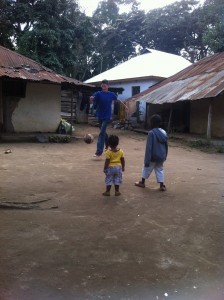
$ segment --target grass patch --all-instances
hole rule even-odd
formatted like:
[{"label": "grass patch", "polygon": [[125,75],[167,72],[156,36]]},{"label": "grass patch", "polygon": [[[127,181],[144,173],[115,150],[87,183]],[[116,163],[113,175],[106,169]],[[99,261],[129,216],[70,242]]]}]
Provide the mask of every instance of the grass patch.
[{"label": "grass patch", "polygon": [[220,153],[224,153],[224,146],[218,146],[217,148],[217,152]]},{"label": "grass patch", "polygon": [[197,149],[203,152],[210,153],[219,153],[223,154],[224,152],[224,146],[221,146],[213,145],[209,140],[203,139],[190,140],[190,141],[183,138],[182,139],[173,137],[169,138],[169,141],[173,142],[178,145],[178,144],[183,146],[185,147]]},{"label": "grass patch", "polygon": [[169,136],[169,140],[172,141],[179,141],[183,139],[183,138],[173,136]]},{"label": "grass patch", "polygon": [[191,141],[189,142],[189,146],[195,148],[200,148],[198,149],[203,148],[207,148],[207,149],[211,147],[213,147],[213,146],[209,141],[205,140],[194,140],[196,141]]},{"label": "grass patch", "polygon": [[201,151],[209,153],[224,153],[224,147],[222,146],[216,146],[212,144],[209,140],[202,140],[198,139],[200,140],[190,141],[189,140],[188,144],[191,148],[195,148],[200,150]]}]

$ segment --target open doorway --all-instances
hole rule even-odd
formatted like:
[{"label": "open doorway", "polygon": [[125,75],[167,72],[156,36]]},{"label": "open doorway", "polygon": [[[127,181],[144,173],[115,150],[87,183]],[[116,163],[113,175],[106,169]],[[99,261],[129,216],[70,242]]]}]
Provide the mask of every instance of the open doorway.
[{"label": "open doorway", "polygon": [[168,126],[170,121],[170,131],[173,132],[181,132],[188,133],[190,130],[190,101],[182,101],[174,103],[157,104],[153,104],[147,103],[147,109],[145,127],[150,130],[150,117],[154,114],[158,114],[160,115],[162,119],[162,123],[161,127],[166,130],[168,130]]}]

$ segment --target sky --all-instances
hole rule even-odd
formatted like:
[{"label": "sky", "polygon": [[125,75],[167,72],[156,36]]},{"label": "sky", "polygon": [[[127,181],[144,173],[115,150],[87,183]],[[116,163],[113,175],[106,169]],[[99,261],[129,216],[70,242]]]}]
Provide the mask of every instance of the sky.
[{"label": "sky", "polygon": [[[168,5],[181,0],[138,0],[139,4],[140,2],[139,8],[145,10],[146,12],[153,9],[163,7],[167,5]],[[97,7],[100,0],[78,0],[81,7],[85,13],[89,16],[91,16],[93,12]],[[205,2],[203,1],[205,0],[200,0],[201,3]]]}]

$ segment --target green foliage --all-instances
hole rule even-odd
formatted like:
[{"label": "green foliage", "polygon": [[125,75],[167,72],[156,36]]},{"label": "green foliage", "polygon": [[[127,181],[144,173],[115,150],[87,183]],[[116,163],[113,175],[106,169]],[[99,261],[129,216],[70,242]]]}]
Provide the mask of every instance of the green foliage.
[{"label": "green foliage", "polygon": [[93,17],[94,17],[96,23],[100,24],[104,24],[107,26],[113,25],[115,23],[119,13],[119,9],[116,3],[116,1],[106,0],[108,1],[101,1],[98,6],[98,7],[94,13]]},{"label": "green foliage", "polygon": [[221,145],[221,146],[214,145],[211,141],[205,139],[203,140],[198,139],[200,140],[196,140],[187,142],[187,143],[190,147],[195,148],[201,151],[211,153],[224,153],[224,146]]},{"label": "green foliage", "polygon": [[220,146],[217,148],[217,152],[220,153],[224,153],[224,146]]},{"label": "green foliage", "polygon": [[[31,58],[58,72],[83,81],[88,78],[111,68],[129,59],[145,48],[151,48],[175,54],[181,54],[193,62],[198,60],[213,52],[224,51],[224,5],[223,0],[206,0],[204,5],[200,6],[198,0],[182,0],[162,8],[153,10],[147,13],[139,9],[137,0],[101,0],[92,17],[88,17],[80,11],[77,0],[0,0],[0,44],[11,49],[15,49],[22,54]],[[132,9],[127,13],[120,13],[120,5],[128,5]]]},{"label": "green foliage", "polygon": [[184,53],[187,58],[193,62],[202,58],[207,55],[207,46],[202,43],[202,38],[204,29],[204,25],[202,21],[203,15],[199,6],[198,8],[199,1],[195,0],[183,0],[160,9],[158,9],[148,12],[144,29],[145,34],[144,39],[144,46],[179,55]]},{"label": "green foliage", "polygon": [[1,15],[0,31],[6,34],[0,34],[0,44],[12,49],[15,45],[18,52],[33,59],[58,72],[82,80],[87,68],[87,58],[92,52],[91,42],[93,39],[93,34],[91,22],[89,18],[80,12],[78,5],[75,1],[71,0],[3,0],[5,3],[0,5]]},{"label": "green foliage", "polygon": [[[113,67],[135,55],[136,55],[136,46],[137,44],[135,40],[141,28],[141,22],[144,18],[145,14],[137,10],[137,2],[132,0],[127,1],[117,0],[104,0],[106,1],[101,1],[97,9],[93,15],[93,20],[95,35],[95,49],[94,54],[92,57],[92,64],[94,67],[91,76],[98,74]],[[119,14],[119,9],[118,4],[132,4],[132,9],[130,13]]]},{"label": "green foliage", "polygon": [[204,43],[208,44],[211,49],[215,52],[220,52],[224,51],[224,2],[221,0],[206,0],[205,2],[204,9],[204,13],[207,17],[207,26],[206,31],[203,38]]},{"label": "green foliage", "polygon": [[203,147],[208,148],[212,145],[211,144],[209,141],[205,140],[194,140],[196,141],[191,141],[190,144],[191,147],[195,148],[199,148]]},{"label": "green foliage", "polygon": [[13,35],[13,27],[11,23],[10,16],[10,6],[7,0],[1,0],[0,3],[0,45],[1,45],[8,48],[13,49],[13,45],[11,39],[11,38]]}]

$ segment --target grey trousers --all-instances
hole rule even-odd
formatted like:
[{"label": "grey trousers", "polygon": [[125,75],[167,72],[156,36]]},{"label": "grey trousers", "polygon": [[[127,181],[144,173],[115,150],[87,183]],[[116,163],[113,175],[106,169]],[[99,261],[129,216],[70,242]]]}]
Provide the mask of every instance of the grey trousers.
[{"label": "grey trousers", "polygon": [[164,182],[164,175],[163,162],[157,163],[159,162],[151,162],[148,168],[144,166],[142,170],[142,178],[147,179],[148,179],[152,172],[154,170],[156,177],[158,183],[163,182]]}]

